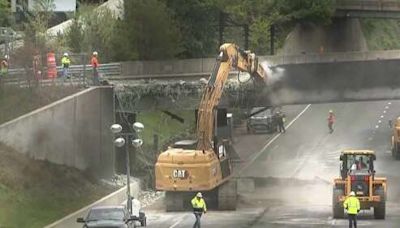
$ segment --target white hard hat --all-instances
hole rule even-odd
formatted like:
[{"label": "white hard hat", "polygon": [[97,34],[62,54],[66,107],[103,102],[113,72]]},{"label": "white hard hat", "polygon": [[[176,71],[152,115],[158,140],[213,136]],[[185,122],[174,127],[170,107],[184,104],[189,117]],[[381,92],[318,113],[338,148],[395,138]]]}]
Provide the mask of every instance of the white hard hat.
[{"label": "white hard hat", "polygon": [[4,58],[7,59],[10,57],[7,55],[5,55]]},{"label": "white hard hat", "polygon": [[62,55],[67,56],[68,56],[68,53],[66,52]]},{"label": "white hard hat", "polygon": [[197,197],[202,198],[202,193],[200,192],[199,191],[196,195]]},{"label": "white hard hat", "polygon": [[98,53],[99,52],[95,51],[94,50],[93,55],[98,55]]},{"label": "white hard hat", "polygon": [[329,113],[333,113],[333,111],[331,110],[329,110]]},{"label": "white hard hat", "polygon": [[348,194],[351,196],[355,196],[355,192],[353,191],[352,191]]}]

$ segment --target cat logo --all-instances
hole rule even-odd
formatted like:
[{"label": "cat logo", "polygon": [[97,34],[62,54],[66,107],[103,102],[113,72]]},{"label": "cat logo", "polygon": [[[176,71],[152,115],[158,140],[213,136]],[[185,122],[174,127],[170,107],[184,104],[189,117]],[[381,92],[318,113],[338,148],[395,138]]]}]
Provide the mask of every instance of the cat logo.
[{"label": "cat logo", "polygon": [[178,179],[184,179],[188,178],[189,174],[186,170],[181,170],[175,169],[172,174],[173,178]]}]

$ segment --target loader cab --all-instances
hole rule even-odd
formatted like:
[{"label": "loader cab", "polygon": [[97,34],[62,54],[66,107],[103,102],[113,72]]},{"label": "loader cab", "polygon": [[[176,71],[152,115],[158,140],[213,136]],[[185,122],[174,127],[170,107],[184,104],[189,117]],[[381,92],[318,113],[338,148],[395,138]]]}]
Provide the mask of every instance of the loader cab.
[{"label": "loader cab", "polygon": [[350,151],[343,151],[340,156],[340,159],[341,163],[340,170],[341,176],[343,180],[349,175],[363,173],[373,175],[375,173],[373,161],[377,159],[373,151],[365,151],[367,150],[360,151],[352,150]]}]

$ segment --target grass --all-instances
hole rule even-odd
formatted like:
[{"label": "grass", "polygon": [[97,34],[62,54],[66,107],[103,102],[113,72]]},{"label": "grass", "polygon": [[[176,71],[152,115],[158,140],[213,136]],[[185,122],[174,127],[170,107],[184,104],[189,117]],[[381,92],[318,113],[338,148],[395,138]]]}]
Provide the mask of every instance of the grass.
[{"label": "grass", "polygon": [[385,50],[400,49],[400,38],[399,40],[400,32],[400,21],[393,19],[381,19],[369,18],[360,19],[361,24],[364,35],[366,39],[369,50]]},{"label": "grass", "polygon": [[114,189],[101,185],[92,177],[76,169],[58,165],[55,165],[45,161],[38,161],[30,159],[23,155],[4,145],[0,144],[0,157],[2,158],[0,162],[0,227],[14,227],[22,228],[27,227],[31,228],[42,227],[59,219],[102,197]]},{"label": "grass", "polygon": [[187,135],[194,127],[195,118],[194,111],[183,111],[174,113],[184,119],[184,122],[182,123],[174,119],[168,115],[164,113],[160,112],[141,112],[138,116],[138,121],[144,123],[145,129],[142,134],[143,139],[146,144],[152,144],[153,140],[153,135],[155,134],[159,135],[159,145],[163,145],[169,141],[170,139],[182,134]]},{"label": "grass", "polygon": [[[98,199],[115,189],[100,185],[93,177],[76,169],[63,166],[55,165],[45,161],[35,161],[0,143],[0,227],[31,228],[42,227],[55,221],[69,214]],[[54,87],[22,88],[5,86],[0,89],[0,124],[8,121],[81,90],[79,88],[65,87]]]}]

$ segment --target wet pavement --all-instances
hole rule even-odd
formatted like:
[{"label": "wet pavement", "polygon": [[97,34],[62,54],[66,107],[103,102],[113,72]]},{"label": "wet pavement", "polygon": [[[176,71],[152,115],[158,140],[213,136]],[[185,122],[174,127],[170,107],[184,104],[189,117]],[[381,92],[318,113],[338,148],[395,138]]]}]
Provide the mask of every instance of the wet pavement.
[{"label": "wet pavement", "polygon": [[[332,179],[339,175],[339,154],[344,149],[370,149],[375,150],[377,157],[375,167],[377,176],[386,176],[388,180],[388,197],[385,220],[374,220],[372,211],[363,211],[359,217],[359,227],[400,227],[400,162],[392,159],[390,151],[390,142],[391,130],[388,126],[388,120],[393,119],[400,114],[400,101],[376,101],[368,102],[303,105],[283,107],[288,116],[286,124],[288,128],[286,134],[270,135],[244,135],[235,139],[236,148],[242,156],[243,162],[237,166],[237,176],[243,178],[249,178],[255,182],[255,188],[240,193],[238,209],[234,211],[211,211],[202,218],[202,227],[270,227],[274,228],[295,227],[347,227],[347,219],[332,219],[331,201],[332,197]],[[191,227],[195,218],[190,212],[165,213],[161,201],[152,206],[147,209],[148,221],[148,227],[155,228]],[[331,108],[336,115],[335,131],[329,135],[326,118]]]}]

